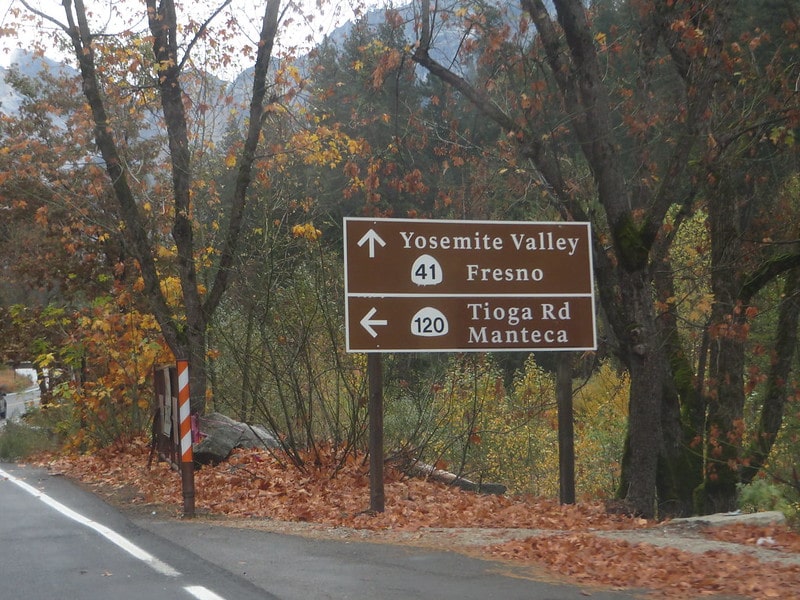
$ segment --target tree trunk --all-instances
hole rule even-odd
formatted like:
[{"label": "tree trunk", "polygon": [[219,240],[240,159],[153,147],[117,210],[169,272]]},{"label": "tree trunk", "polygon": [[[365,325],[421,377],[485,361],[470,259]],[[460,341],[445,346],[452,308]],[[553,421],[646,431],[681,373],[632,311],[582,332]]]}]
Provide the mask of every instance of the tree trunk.
[{"label": "tree trunk", "polygon": [[[686,14],[692,12],[682,3],[657,3],[642,13],[638,40],[648,47],[636,49],[641,61],[634,75],[644,103],[650,101],[660,73],[655,49],[665,44],[680,81],[676,94],[681,104],[681,116],[664,129],[641,136],[619,125],[628,115],[618,113],[619,99],[610,92],[606,58],[599,56],[597,38],[585,3],[580,0],[522,0],[522,7],[537,33],[536,43],[526,47],[524,61],[530,60],[547,73],[541,81],[563,107],[563,125],[570,132],[555,143],[553,134],[535,130],[536,110],[517,105],[517,113],[505,112],[510,103],[493,98],[489,86],[475,85],[429,56],[437,19],[428,2],[420,3],[420,36],[412,59],[465,97],[520,144],[520,154],[531,162],[565,219],[592,221],[595,227],[594,266],[602,306],[609,321],[609,343],[628,369],[631,377],[629,428],[621,491],[631,510],[645,516],[655,515],[657,466],[675,460],[663,442],[662,419],[676,420],[678,414],[674,402],[663,408],[667,358],[656,320],[652,282],[652,250],[673,207],[691,203],[692,194],[687,190],[693,151],[706,134],[707,113],[720,72],[719,27],[725,26],[713,10],[708,12],[709,27],[702,53],[688,47],[677,25],[686,23]],[[639,156],[641,173],[650,173],[642,185],[634,185],[619,156]],[[591,174],[591,185],[566,180],[570,172],[566,165],[579,165]],[[667,142],[659,159],[653,153],[656,139]],[[642,114],[660,107],[645,105]],[[508,57],[516,64],[520,57]],[[670,432],[678,430],[672,421]]]},{"label": "tree trunk", "polygon": [[662,416],[663,442],[658,477],[659,517],[690,516],[695,512],[694,501],[694,490],[703,483],[703,459],[702,444],[705,426],[705,407],[703,396],[698,388],[694,371],[681,342],[678,329],[678,318],[675,303],[670,300],[676,296],[672,269],[667,259],[661,259],[661,267],[654,273],[654,281],[659,304],[662,308],[658,320],[667,360],[668,371],[665,377],[664,399]]},{"label": "tree trunk", "polygon": [[625,271],[619,286],[623,299],[621,304],[633,312],[629,316],[627,331],[624,339],[630,375],[630,402],[627,457],[623,465],[623,480],[627,489],[621,490],[623,498],[631,511],[645,517],[653,517],[656,512],[656,490],[659,453],[662,438],[661,413],[664,384],[664,359],[655,325],[654,304],[649,283],[643,273],[629,273]]},{"label": "tree trunk", "polygon": [[705,480],[696,500],[698,510],[705,514],[730,511],[736,509],[736,494],[739,481],[738,467],[743,433],[745,341],[746,337],[744,309],[739,300],[742,279],[740,260],[742,253],[741,217],[739,213],[740,197],[731,190],[725,195],[725,188],[717,188],[716,201],[709,203],[709,225],[711,240],[711,286],[715,301],[712,309],[708,387],[707,397],[706,468]]},{"label": "tree trunk", "polygon": [[766,462],[781,427],[783,415],[789,389],[788,385],[797,346],[798,328],[800,321],[800,269],[793,269],[787,273],[782,302],[779,309],[778,321],[776,325],[775,342],[762,409],[752,442],[745,455],[741,477],[742,483],[750,483]]},{"label": "tree trunk", "polygon": [[[178,21],[174,0],[146,0],[147,17],[151,33],[154,62],[167,134],[172,172],[172,235],[177,251],[177,268],[181,286],[183,307],[170,307],[161,288],[161,274],[156,265],[156,252],[134,193],[129,184],[128,175],[108,114],[102,86],[96,69],[94,41],[98,36],[91,30],[83,0],[64,3],[66,23],[60,25],[70,38],[80,71],[84,94],[91,109],[96,143],[104,161],[124,225],[125,244],[137,261],[144,281],[144,293],[167,343],[177,358],[187,358],[190,363],[191,409],[193,413],[204,413],[207,382],[206,360],[208,320],[217,308],[230,282],[233,261],[238,248],[247,194],[262,129],[266,98],[266,80],[279,17],[280,0],[268,0],[264,9],[253,79],[253,88],[246,136],[238,167],[235,189],[227,205],[228,214],[219,220],[228,222],[223,242],[218,250],[219,262],[208,293],[201,293],[198,280],[191,206],[191,191],[193,183],[192,160],[189,142],[185,97],[181,84],[183,70],[196,39],[184,47],[179,41],[181,26]],[[29,7],[35,13],[55,22],[52,18]]]},{"label": "tree trunk", "polygon": [[207,381],[207,339],[207,327],[203,326],[202,329],[194,329],[187,332],[187,347],[189,364],[190,388],[190,409],[192,414],[204,414],[206,405]]}]

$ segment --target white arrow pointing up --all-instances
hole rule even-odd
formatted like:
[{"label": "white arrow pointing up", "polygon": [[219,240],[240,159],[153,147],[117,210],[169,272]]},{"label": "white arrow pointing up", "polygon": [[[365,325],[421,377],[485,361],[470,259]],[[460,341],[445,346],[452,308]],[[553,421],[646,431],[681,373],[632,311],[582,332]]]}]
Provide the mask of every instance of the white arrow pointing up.
[{"label": "white arrow pointing up", "polygon": [[373,328],[373,326],[384,326],[388,325],[388,321],[384,319],[371,319],[376,314],[377,310],[374,306],[360,321],[360,325],[374,338],[376,338],[378,334]]},{"label": "white arrow pointing up", "polygon": [[375,245],[376,243],[383,247],[387,244],[379,235],[379,234],[372,229],[371,229],[364,234],[364,235],[357,243],[358,246],[361,247],[368,242],[369,244],[369,258],[375,258]]}]

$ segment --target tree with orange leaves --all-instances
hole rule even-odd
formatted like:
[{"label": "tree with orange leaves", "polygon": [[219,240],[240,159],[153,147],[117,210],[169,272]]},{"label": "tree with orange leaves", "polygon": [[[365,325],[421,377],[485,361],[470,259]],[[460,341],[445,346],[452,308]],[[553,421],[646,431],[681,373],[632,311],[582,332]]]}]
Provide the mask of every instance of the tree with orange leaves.
[{"label": "tree with orange leaves", "polygon": [[[84,98],[89,107],[94,139],[114,198],[119,234],[126,251],[134,258],[143,278],[146,299],[173,354],[191,361],[192,411],[201,413],[205,406],[207,334],[209,320],[231,282],[231,267],[235,259],[256,158],[269,103],[278,101],[268,95],[268,74],[280,16],[280,0],[269,0],[265,3],[253,61],[253,79],[242,145],[226,164],[235,171],[235,180],[219,206],[215,221],[224,227],[214,248],[200,247],[193,215],[197,184],[197,152],[192,149],[191,117],[205,112],[190,83],[195,51],[199,44],[217,42],[208,38],[210,28],[231,2],[223,1],[201,23],[185,16],[173,0],[145,2],[143,16],[148,24],[148,34],[115,36],[91,27],[93,15],[82,0],[64,3],[63,17],[42,12],[24,0],[20,0],[27,10],[64,34],[78,66]],[[132,166],[125,148],[129,138],[146,133],[125,130],[119,118],[119,105],[127,106],[131,112],[158,111],[166,137],[166,148],[158,150],[168,157],[169,177],[145,182]],[[177,297],[168,297],[163,283],[173,267],[181,284]],[[203,279],[198,272],[198,256],[204,253],[213,256],[213,274]],[[160,233],[152,231],[154,201],[161,203],[161,216],[167,218]],[[160,251],[164,244],[172,249],[168,261]]]},{"label": "tree with orange leaves", "polygon": [[[796,273],[800,259],[789,224],[763,228],[777,197],[789,209],[787,161],[793,160],[791,140],[798,120],[797,71],[789,50],[797,48],[798,17],[787,2],[779,20],[752,3],[674,1],[584,2],[580,0],[522,0],[521,10],[509,9],[498,25],[499,4],[419,4],[418,39],[409,54],[417,64],[459,93],[504,130],[520,156],[538,174],[540,194],[548,196],[564,220],[591,221],[595,227],[594,262],[608,345],[630,374],[629,434],[620,493],[630,511],[650,516],[660,511],[680,513],[729,509],[735,500],[735,485],[747,456],[743,456],[744,344],[754,315],[753,297],[771,282],[785,280],[787,298],[797,295]],[[700,209],[708,209],[714,299],[704,347],[682,346],[670,262],[671,245],[682,224]],[[783,303],[775,350],[773,396],[764,405],[754,459],[762,463],[779,426],[788,373],[785,359],[796,352],[796,302]],[[436,42],[455,30],[463,32],[459,57],[450,65],[435,59]],[[766,40],[773,40],[772,54],[756,51]],[[767,231],[773,231],[784,244],[773,244]],[[691,352],[701,358],[692,364]]]}]

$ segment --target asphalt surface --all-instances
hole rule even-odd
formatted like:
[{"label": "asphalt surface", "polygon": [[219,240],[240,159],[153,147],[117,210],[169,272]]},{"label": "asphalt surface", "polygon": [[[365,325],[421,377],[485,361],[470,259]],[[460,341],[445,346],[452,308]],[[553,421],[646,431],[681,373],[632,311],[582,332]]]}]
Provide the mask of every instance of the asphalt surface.
[{"label": "asphalt surface", "polygon": [[42,600],[158,599],[243,600],[403,599],[460,600],[577,600],[589,596],[595,600],[630,600],[634,595],[536,581],[528,571],[451,552],[374,543],[316,539],[224,526],[202,521],[166,519],[141,515],[131,518],[70,481],[35,468],[0,463],[0,598]]},{"label": "asphalt surface", "polygon": [[198,555],[236,573],[259,587],[284,600],[328,599],[332,600],[357,599],[406,600],[410,599],[453,600],[483,600],[492,599],[515,600],[575,600],[589,596],[596,600],[620,600],[634,597],[620,593],[560,585],[533,580],[528,569],[514,569],[505,564],[471,558],[457,553],[378,543],[324,540],[194,522],[152,521],[142,525],[192,550]]},{"label": "asphalt surface", "polygon": [[27,600],[128,600],[155,599],[162,600],[276,599],[263,590],[217,566],[202,560],[189,550],[139,528],[117,510],[63,478],[51,476],[42,470],[0,463],[0,598]]}]

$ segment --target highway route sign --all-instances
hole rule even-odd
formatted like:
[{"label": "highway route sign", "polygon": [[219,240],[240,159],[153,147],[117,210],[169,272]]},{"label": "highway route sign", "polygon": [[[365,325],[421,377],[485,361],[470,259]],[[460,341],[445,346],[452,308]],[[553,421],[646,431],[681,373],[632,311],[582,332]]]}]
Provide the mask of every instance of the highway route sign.
[{"label": "highway route sign", "polygon": [[518,222],[344,218],[344,239],[347,352],[365,352],[561,350],[588,350],[597,348],[590,224],[581,222]]}]

